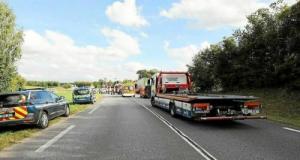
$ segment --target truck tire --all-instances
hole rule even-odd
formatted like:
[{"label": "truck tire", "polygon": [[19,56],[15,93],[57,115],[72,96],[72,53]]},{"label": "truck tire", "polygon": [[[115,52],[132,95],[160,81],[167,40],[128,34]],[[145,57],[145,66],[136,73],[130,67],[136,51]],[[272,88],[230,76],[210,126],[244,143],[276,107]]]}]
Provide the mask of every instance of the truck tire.
[{"label": "truck tire", "polygon": [[169,106],[170,115],[173,117],[177,117],[176,111],[176,107],[172,102]]},{"label": "truck tire", "polygon": [[151,106],[153,107],[157,106],[155,104],[155,100],[153,96],[151,99]]},{"label": "truck tire", "polygon": [[37,126],[42,129],[44,129],[48,127],[49,123],[49,121],[47,113],[44,111],[43,110],[39,118]]},{"label": "truck tire", "polygon": [[66,105],[65,108],[65,113],[62,115],[65,117],[69,117],[70,113],[70,109],[68,105]]}]

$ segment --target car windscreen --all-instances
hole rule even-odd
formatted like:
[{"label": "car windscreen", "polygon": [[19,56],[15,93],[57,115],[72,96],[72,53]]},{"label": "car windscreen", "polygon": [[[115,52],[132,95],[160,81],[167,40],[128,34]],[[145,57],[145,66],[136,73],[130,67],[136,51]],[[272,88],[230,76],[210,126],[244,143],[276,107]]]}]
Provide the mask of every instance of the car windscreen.
[{"label": "car windscreen", "polygon": [[5,107],[12,107],[22,105],[20,104],[25,103],[26,99],[26,96],[23,94],[3,94],[5,95],[0,95],[0,108]]},{"label": "car windscreen", "polygon": [[85,95],[90,94],[90,93],[89,89],[77,89],[79,90],[74,90],[74,95]]}]

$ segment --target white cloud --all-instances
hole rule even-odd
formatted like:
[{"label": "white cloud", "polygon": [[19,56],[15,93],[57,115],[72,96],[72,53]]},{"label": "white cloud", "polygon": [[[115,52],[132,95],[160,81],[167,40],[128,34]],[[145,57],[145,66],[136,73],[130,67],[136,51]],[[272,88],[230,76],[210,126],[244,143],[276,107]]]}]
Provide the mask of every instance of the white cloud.
[{"label": "white cloud", "polygon": [[136,27],[140,27],[148,25],[148,23],[145,18],[143,18],[140,14],[141,8],[136,6],[135,0],[126,0],[122,1],[117,1],[115,2],[111,5],[106,8],[106,14],[111,21],[116,22],[122,25],[127,26]]},{"label": "white cloud", "polygon": [[164,45],[164,48],[168,56],[177,62],[178,66],[178,69],[182,70],[186,70],[187,69],[186,66],[187,64],[191,64],[192,60],[192,59],[199,51],[209,47],[210,44],[206,41],[200,44],[199,46],[192,44],[178,48],[172,48],[171,49],[170,44],[167,40]]},{"label": "white cloud", "polygon": [[137,40],[124,32],[107,28],[100,30],[104,36],[110,40],[107,47],[101,47],[92,45],[80,46],[76,45],[72,38],[60,33],[51,31],[46,31],[44,35],[42,35],[34,31],[30,30],[25,31],[24,43],[22,47],[22,57],[19,63],[18,68],[19,72],[26,78],[30,80],[54,80],[63,81],[86,80],[95,80],[106,77],[109,78],[113,77],[121,79],[134,77],[127,77],[131,71],[124,73],[119,71],[124,70],[124,64],[127,57],[134,55],[140,54],[139,44]]},{"label": "white cloud", "polygon": [[148,38],[149,37],[147,33],[143,32],[140,32],[140,36],[144,38]]},{"label": "white cloud", "polygon": [[101,30],[102,34],[108,38],[112,39],[110,42],[110,43],[109,47],[105,48],[111,53],[113,53],[119,56],[127,57],[129,53],[129,55],[136,55],[140,53],[139,44],[137,40],[129,35],[121,31],[117,30],[113,30],[108,28],[105,28]]},{"label": "white cloud", "polygon": [[246,16],[254,11],[259,8],[267,6],[269,4],[264,3],[260,0],[200,0],[180,0],[180,2],[176,2],[172,4],[171,8],[161,11],[159,15],[172,19],[184,19],[191,20],[193,24],[192,25],[203,28],[210,29],[214,29],[220,27],[229,26],[238,27],[243,25],[246,21]]},{"label": "white cloud", "polygon": [[291,5],[295,4],[298,0],[285,0],[283,1],[289,5]]}]

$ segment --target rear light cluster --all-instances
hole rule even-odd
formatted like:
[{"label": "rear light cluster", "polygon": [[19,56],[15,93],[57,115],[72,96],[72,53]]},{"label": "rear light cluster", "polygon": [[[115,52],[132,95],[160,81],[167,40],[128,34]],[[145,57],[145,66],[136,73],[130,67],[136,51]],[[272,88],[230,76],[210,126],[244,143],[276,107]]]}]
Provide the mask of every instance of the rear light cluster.
[{"label": "rear light cluster", "polygon": [[208,103],[195,103],[197,104],[193,104],[193,108],[198,109],[205,110],[209,110],[210,108],[210,104]]},{"label": "rear light cluster", "polygon": [[259,108],[261,107],[261,103],[258,101],[246,101],[248,102],[244,102],[244,108],[252,109]]},{"label": "rear light cluster", "polygon": [[261,103],[258,101],[246,101],[248,102],[244,102],[244,108],[242,108],[243,115],[244,114],[248,115],[251,114],[249,115],[259,114],[260,112],[261,107]]}]

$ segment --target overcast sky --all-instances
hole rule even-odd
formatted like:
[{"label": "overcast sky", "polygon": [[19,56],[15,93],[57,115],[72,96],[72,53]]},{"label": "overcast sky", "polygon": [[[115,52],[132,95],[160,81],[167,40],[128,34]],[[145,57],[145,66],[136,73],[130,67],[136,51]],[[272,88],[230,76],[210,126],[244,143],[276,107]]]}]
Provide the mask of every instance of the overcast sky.
[{"label": "overcast sky", "polygon": [[[79,80],[96,80],[103,78],[115,80],[128,79],[136,79],[136,70],[155,68],[162,70],[186,70],[186,64],[191,63],[191,59],[199,50],[219,41],[225,36],[230,36],[235,29],[243,26],[246,22],[246,16],[259,8],[268,6],[272,1],[268,0],[121,0],[117,1],[107,0],[45,0],[41,1],[35,0],[5,0],[16,14],[18,27],[23,29],[25,35],[22,50],[22,57],[18,65],[18,71],[28,80],[52,80],[68,82]],[[289,5],[297,0],[286,0]]]}]

